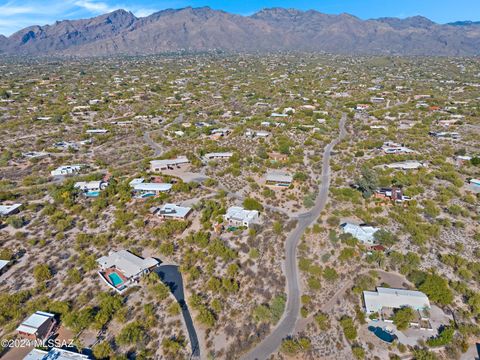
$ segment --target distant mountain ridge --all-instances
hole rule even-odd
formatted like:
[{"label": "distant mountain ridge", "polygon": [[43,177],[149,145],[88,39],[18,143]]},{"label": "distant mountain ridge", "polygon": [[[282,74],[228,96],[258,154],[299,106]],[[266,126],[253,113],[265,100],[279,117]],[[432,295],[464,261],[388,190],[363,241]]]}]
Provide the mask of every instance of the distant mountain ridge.
[{"label": "distant mountain ridge", "polygon": [[205,7],[199,8],[188,7],[181,9],[170,9],[157,12],[146,17],[138,18],[128,11],[120,10],[88,19],[58,21],[52,25],[27,27],[7,37],[0,36],[0,54],[30,56],[48,55],[100,56],[121,55],[145,55],[184,50],[194,52],[218,50],[233,52],[308,51],[345,54],[470,56],[480,55],[480,27],[472,22],[461,22],[439,25],[424,17],[417,16],[404,19],[386,18],[363,20],[349,14],[327,15],[314,10],[302,11],[294,9],[276,8],[264,9],[250,16],[241,16]]}]

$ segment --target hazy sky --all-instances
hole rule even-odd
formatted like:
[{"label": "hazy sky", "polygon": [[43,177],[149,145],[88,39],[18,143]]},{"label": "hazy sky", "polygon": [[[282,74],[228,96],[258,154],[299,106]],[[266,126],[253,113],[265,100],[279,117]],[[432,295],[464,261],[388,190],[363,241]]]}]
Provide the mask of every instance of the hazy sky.
[{"label": "hazy sky", "polygon": [[148,0],[0,0],[0,34],[8,35],[20,29],[30,25],[43,25],[53,23],[57,20],[85,18],[115,10],[121,8],[132,11],[136,16],[145,16],[157,11],[168,8],[172,8],[209,6],[213,8],[244,15],[249,15],[263,8],[270,7],[280,7],[295,8],[304,10],[313,9],[323,12],[335,14],[346,12],[364,19],[388,16],[405,18],[409,16],[422,15],[440,23],[462,20],[480,20],[480,0],[298,0],[294,1],[288,0],[244,0],[240,1],[230,0],[195,0],[191,1],[183,0],[168,0],[164,1]]}]

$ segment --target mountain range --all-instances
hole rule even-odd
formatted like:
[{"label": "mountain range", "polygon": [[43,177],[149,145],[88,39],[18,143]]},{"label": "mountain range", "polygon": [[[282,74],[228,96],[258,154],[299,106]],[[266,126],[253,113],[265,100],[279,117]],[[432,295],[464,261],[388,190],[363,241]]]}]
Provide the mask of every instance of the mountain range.
[{"label": "mountain range", "polygon": [[264,9],[250,16],[236,15],[206,7],[198,8],[187,7],[182,9],[171,9],[160,11],[146,17],[136,17],[131,12],[120,10],[88,19],[58,21],[52,25],[26,27],[8,37],[0,35],[0,54],[28,56],[60,55],[77,56],[145,55],[181,51],[198,52],[213,51],[238,52],[265,52],[288,51],[324,52],[340,54],[473,56],[480,55],[480,24],[466,21],[441,25],[419,16],[404,19],[386,18],[363,20],[349,14],[329,15],[312,10],[307,11],[279,8]]}]

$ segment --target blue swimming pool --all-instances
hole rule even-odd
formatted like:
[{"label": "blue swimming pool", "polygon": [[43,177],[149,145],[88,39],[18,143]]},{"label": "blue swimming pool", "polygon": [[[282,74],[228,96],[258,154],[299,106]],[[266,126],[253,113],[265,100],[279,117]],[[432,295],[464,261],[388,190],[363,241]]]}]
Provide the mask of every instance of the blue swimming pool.
[{"label": "blue swimming pool", "polygon": [[108,275],[108,276],[112,284],[116,287],[119,285],[120,285],[124,282],[123,281],[120,276],[116,273],[112,273]]},{"label": "blue swimming pool", "polygon": [[369,326],[368,329],[368,330],[372,332],[379,338],[383,341],[387,342],[388,343],[392,343],[396,338],[396,336],[392,334],[391,334],[380,327]]},{"label": "blue swimming pool", "polygon": [[100,191],[88,191],[90,192],[86,192],[85,195],[88,197],[98,197],[100,195]]}]

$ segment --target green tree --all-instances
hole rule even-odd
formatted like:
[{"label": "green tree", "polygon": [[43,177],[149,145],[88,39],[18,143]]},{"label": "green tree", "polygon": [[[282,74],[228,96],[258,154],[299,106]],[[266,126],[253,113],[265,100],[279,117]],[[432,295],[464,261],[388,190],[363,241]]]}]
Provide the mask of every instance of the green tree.
[{"label": "green tree", "polygon": [[367,167],[363,167],[361,171],[361,176],[356,182],[358,188],[362,193],[365,198],[369,198],[377,188],[378,186],[378,182],[377,177],[374,171],[371,169]]},{"label": "green tree", "polygon": [[443,346],[447,345],[451,343],[453,339],[455,331],[455,328],[452,326],[446,326],[441,329],[437,337],[433,337],[428,339],[426,343],[427,343],[427,345],[432,347]]},{"label": "green tree", "polygon": [[52,278],[52,274],[50,268],[47,264],[39,264],[34,267],[33,271],[33,275],[35,279],[38,283],[44,282]]},{"label": "green tree", "polygon": [[116,338],[116,341],[121,345],[125,345],[140,344],[144,343],[147,335],[142,323],[135,321],[125,325]]},{"label": "green tree", "polygon": [[299,338],[292,338],[284,339],[282,342],[281,346],[280,351],[288,355],[295,355],[301,352],[303,352],[308,351],[311,347],[311,340],[305,337],[301,337]]},{"label": "green tree", "polygon": [[398,240],[398,239],[395,235],[388,231],[383,229],[380,229],[374,233],[374,238],[379,244],[384,246],[386,247],[390,247],[394,245]]},{"label": "green tree", "polygon": [[352,318],[347,316],[343,316],[340,320],[340,324],[343,330],[345,336],[347,340],[352,341],[356,339],[357,337],[357,331],[356,327]]},{"label": "green tree", "polygon": [[453,294],[448,285],[447,280],[443,278],[436,274],[428,274],[422,284],[420,285],[419,290],[423,292],[428,296],[430,300],[441,305],[449,305],[453,300]]},{"label": "green tree", "polygon": [[247,210],[252,210],[263,211],[263,207],[261,203],[255,199],[253,198],[245,198],[243,202],[243,207]]},{"label": "green tree", "polygon": [[93,355],[94,355],[96,359],[109,359],[112,354],[113,354],[113,350],[111,346],[107,341],[104,341],[97,344],[93,347]]},{"label": "green tree", "polygon": [[393,322],[397,327],[398,330],[406,330],[415,317],[415,313],[413,309],[409,307],[403,307],[403,308],[396,310],[393,316]]}]

